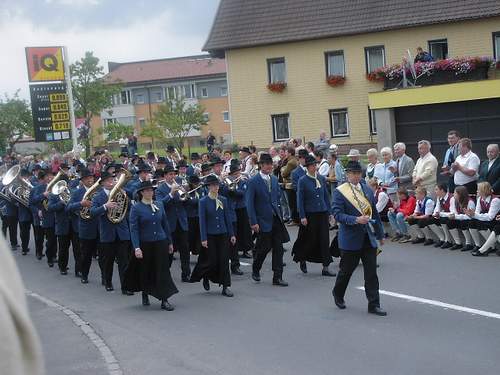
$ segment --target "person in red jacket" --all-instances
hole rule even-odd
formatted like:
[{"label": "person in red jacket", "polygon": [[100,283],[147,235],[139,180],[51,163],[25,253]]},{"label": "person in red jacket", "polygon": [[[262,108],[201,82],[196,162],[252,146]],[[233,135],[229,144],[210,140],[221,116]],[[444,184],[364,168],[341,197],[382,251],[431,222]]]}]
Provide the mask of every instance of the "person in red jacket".
[{"label": "person in red jacket", "polygon": [[416,205],[416,201],[414,197],[409,195],[407,190],[401,187],[398,191],[398,196],[400,203],[399,207],[395,207],[389,208],[388,213],[388,218],[392,229],[395,233],[392,239],[393,242],[402,241],[406,241],[411,238],[408,233],[408,225],[405,220],[405,218],[413,214]]}]

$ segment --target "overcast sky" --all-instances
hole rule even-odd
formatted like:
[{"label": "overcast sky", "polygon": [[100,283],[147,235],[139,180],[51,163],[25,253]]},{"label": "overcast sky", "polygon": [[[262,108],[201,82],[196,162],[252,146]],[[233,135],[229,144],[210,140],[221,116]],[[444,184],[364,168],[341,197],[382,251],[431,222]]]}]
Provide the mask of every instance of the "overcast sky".
[{"label": "overcast sky", "polygon": [[2,58],[0,60],[0,93],[12,95],[17,89],[21,89],[20,95],[26,99],[29,95],[27,73],[24,46],[44,46],[67,45],[71,62],[82,57],[85,51],[93,51],[107,71],[107,61],[123,62],[199,54],[209,32],[219,0],[0,0],[0,46]]}]

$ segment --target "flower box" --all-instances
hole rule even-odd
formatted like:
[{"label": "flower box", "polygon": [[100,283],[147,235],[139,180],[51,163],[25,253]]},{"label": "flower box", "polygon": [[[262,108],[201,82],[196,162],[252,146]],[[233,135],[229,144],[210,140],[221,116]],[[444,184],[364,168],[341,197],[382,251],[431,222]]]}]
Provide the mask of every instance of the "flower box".
[{"label": "flower box", "polygon": [[333,87],[342,85],[345,83],[346,79],[344,76],[336,75],[330,75],[332,76],[328,76],[326,80],[327,84]]},{"label": "flower box", "polygon": [[275,93],[282,93],[285,89],[287,87],[287,83],[285,82],[275,82],[273,83],[269,83],[267,86],[268,90]]}]

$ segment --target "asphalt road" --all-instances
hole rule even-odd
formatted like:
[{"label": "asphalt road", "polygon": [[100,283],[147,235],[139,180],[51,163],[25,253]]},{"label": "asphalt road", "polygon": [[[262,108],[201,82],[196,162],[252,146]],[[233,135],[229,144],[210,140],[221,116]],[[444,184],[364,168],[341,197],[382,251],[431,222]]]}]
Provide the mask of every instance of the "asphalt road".
[{"label": "asphalt road", "polygon": [[[365,374],[404,375],[438,374],[469,375],[473,373],[484,375],[499,373],[500,315],[477,314],[461,310],[468,308],[500,314],[500,257],[493,255],[485,258],[418,245],[396,245],[388,243],[379,257],[380,290],[427,299],[421,303],[386,295],[381,296],[382,307],[388,311],[388,317],[378,317],[368,314],[364,292],[358,288],[364,285],[361,265],[353,276],[346,297],[347,309],[341,311],[333,304],[331,293],[334,279],[320,276],[321,265],[309,265],[309,273],[304,276],[290,258],[290,250],[284,255],[287,265],[284,277],[291,285],[287,288],[271,286],[270,258],[265,262],[260,285],[250,280],[250,266],[243,266],[245,276],[233,277],[234,298],[221,297],[219,288],[213,285],[210,293],[205,292],[200,284],[180,283],[180,267],[178,259],[173,265],[172,272],[180,292],[170,300],[177,307],[174,312],[161,311],[156,300],[147,308],[140,306],[140,295],[125,297],[119,291],[119,281],[115,280],[116,291],[108,294],[100,284],[97,262],[92,265],[90,283],[84,286],[70,274],[62,277],[56,268],[50,270],[44,260],[38,262],[33,254],[24,257],[17,251],[16,259],[28,289],[78,314],[103,341],[119,364],[108,367],[102,354],[103,343],[96,346],[75,322],[59,309],[48,306],[32,296],[28,296],[33,318],[42,340],[48,375],[125,373],[124,374],[227,375],[336,374],[354,375]],[[457,305],[453,307],[429,304],[428,300]],[[338,259],[331,268],[337,271]],[[291,238],[295,239],[296,231],[291,230]]]}]

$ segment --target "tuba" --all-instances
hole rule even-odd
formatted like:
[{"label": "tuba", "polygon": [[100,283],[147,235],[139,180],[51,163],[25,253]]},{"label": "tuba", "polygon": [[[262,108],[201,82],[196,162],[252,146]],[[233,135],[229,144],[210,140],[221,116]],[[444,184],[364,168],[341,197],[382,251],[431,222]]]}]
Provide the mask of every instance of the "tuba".
[{"label": "tuba", "polygon": [[59,181],[52,187],[51,192],[53,195],[57,195],[64,204],[67,205],[71,197],[71,193],[68,187],[68,185],[66,181],[62,180],[60,181]]},{"label": "tuba", "polygon": [[[7,186],[3,186],[0,190],[0,197],[9,202],[13,201],[12,200],[8,193],[8,188]],[[3,179],[7,171],[7,167],[8,166],[4,165],[0,167],[0,179]]]},{"label": "tuba", "polygon": [[[85,193],[82,199],[83,200],[87,200],[92,201],[93,197],[98,193],[101,179],[99,178]],[[80,210],[80,218],[85,220],[89,220],[91,219],[90,212],[90,208],[88,207],[82,207]]]},{"label": "tuba", "polygon": [[127,213],[129,203],[129,199],[126,193],[123,188],[129,179],[131,179],[132,175],[128,170],[121,168],[121,174],[116,184],[110,192],[108,202],[113,202],[117,203],[117,207],[112,209],[107,210],[107,215],[108,219],[111,223],[116,224],[120,223],[125,217]]},{"label": "tuba", "polygon": [[4,175],[2,179],[2,183],[4,186],[5,191],[9,196],[11,198],[15,200],[24,206],[28,208],[29,206],[29,199],[31,191],[33,188],[32,184],[20,177],[20,165],[15,165],[8,170]]},{"label": "tuba", "polygon": [[[63,176],[65,174],[62,169],[60,169],[56,176],[49,182],[47,186],[45,191],[47,192],[51,192],[52,189],[58,181],[60,181]],[[49,199],[45,198],[42,203],[45,210],[47,211],[48,209],[48,200]]]}]

